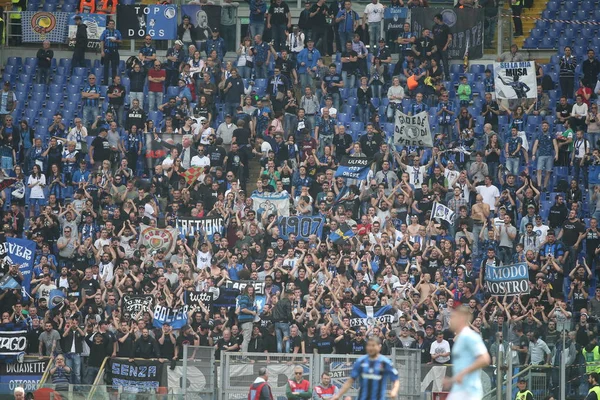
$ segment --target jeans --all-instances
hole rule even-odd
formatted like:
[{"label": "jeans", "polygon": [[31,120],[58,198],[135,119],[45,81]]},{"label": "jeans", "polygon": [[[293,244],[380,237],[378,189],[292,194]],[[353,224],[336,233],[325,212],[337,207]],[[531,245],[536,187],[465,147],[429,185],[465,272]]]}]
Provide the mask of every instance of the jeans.
[{"label": "jeans", "polygon": [[352,32],[340,32],[342,31],[338,32],[339,36],[341,49],[345,49],[345,45],[347,41],[352,41],[354,33]]},{"label": "jeans", "polygon": [[306,73],[298,73],[301,87],[302,90],[306,88],[307,87],[313,87],[312,82],[312,78],[307,71]]},{"label": "jeans", "polygon": [[47,85],[49,82],[49,68],[42,68],[38,67],[36,77],[36,81],[38,84],[42,84],[42,83]]},{"label": "jeans", "polygon": [[124,105],[109,105],[113,110],[115,115],[115,119],[118,124],[121,125],[124,123],[123,119]]},{"label": "jeans", "polygon": [[506,160],[506,168],[510,174],[517,176],[519,171],[520,157],[508,157]]},{"label": "jeans", "polygon": [[488,166],[488,170],[489,174],[492,178],[492,182],[495,183],[498,181],[498,167],[499,163],[497,162],[486,162]]},{"label": "jeans", "polygon": [[382,97],[383,85],[381,84],[373,84],[375,83],[371,84],[371,89],[373,94],[373,98],[376,98],[381,99]]},{"label": "jeans", "polygon": [[280,51],[285,45],[286,39],[286,33],[285,35],[286,25],[284,24],[271,24],[271,31],[273,46],[276,51]]},{"label": "jeans", "polygon": [[597,143],[600,139],[600,132],[588,132],[587,135],[588,135],[588,139],[590,143],[590,147],[593,149],[594,148],[599,148],[599,145],[598,147]]},{"label": "jeans", "polygon": [[[104,85],[108,85],[117,74],[117,68],[119,64],[120,57],[118,51],[112,51],[110,52],[105,52],[103,74],[103,81]],[[109,73],[109,68],[110,70],[110,76]]]},{"label": "jeans", "polygon": [[84,125],[90,126],[95,122],[96,118],[100,115],[100,111],[98,107],[96,106],[84,106],[83,109],[83,121]]},{"label": "jeans", "polygon": [[238,105],[239,107],[239,103],[225,103],[224,106],[225,113],[233,116],[237,114],[236,109]]},{"label": "jeans", "polygon": [[81,358],[80,354],[72,353],[68,353],[66,356],[66,364],[71,370],[71,383],[76,384],[81,384]]},{"label": "jeans", "polygon": [[251,79],[252,72],[252,68],[247,66],[238,66],[237,68],[240,76],[243,79]]},{"label": "jeans", "polygon": [[148,92],[148,112],[157,111],[159,105],[162,105],[163,101],[163,96],[165,95],[161,92]]},{"label": "jeans", "polygon": [[283,349],[284,344],[283,342],[283,338],[289,338],[290,332],[290,324],[286,322],[275,322],[275,330],[277,341],[277,349],[278,353],[284,352],[289,353],[290,344],[288,340],[286,340],[285,345],[285,349]]},{"label": "jeans", "polygon": [[580,182],[580,175],[582,175],[583,183],[584,187],[588,187],[588,167],[584,165],[585,166],[581,166],[580,163],[581,159],[579,159],[575,158],[573,162],[574,171],[573,172],[573,179],[579,182]]},{"label": "jeans", "polygon": [[333,106],[337,111],[338,109],[338,113],[341,112],[340,107],[340,92],[330,93],[328,91],[327,96],[329,96],[332,98]]},{"label": "jeans", "polygon": [[356,77],[354,73],[350,73],[347,71],[342,71],[342,78],[345,84],[345,88],[351,89],[355,88],[356,78]]},{"label": "jeans", "polygon": [[368,27],[369,31],[369,38],[370,50],[374,53],[375,53],[377,48],[378,48],[378,42],[381,36],[381,22],[370,22]]},{"label": "jeans", "polygon": [[263,61],[259,66],[256,62],[254,66],[255,74],[255,79],[267,79],[267,64]]},{"label": "jeans", "polygon": [[367,104],[363,105],[359,104],[357,107],[358,120],[364,124],[367,124],[370,120],[370,106]]},{"label": "jeans", "polygon": [[263,35],[265,26],[264,21],[260,21],[262,22],[250,22],[249,27],[248,26],[250,33],[250,37],[253,38],[257,35]]},{"label": "jeans", "polygon": [[288,132],[297,120],[297,119],[296,115],[288,113],[285,113],[284,116],[284,129],[287,133]]},{"label": "jeans", "polygon": [[388,122],[392,122],[396,121],[394,119],[396,110],[398,110],[402,111],[402,107],[401,103],[397,103],[391,102],[388,105],[386,112],[386,115]]},{"label": "jeans", "polygon": [[87,385],[91,385],[93,384],[98,373],[100,369],[100,368],[97,367],[87,366],[83,380],[83,383]]},{"label": "jeans", "polygon": [[137,99],[139,101],[139,105],[141,109],[143,109],[144,99],[144,93],[142,92],[130,92],[130,105],[132,104],[133,100]]},{"label": "jeans", "polygon": [[479,249],[479,240],[480,234],[483,228],[483,224],[479,224],[475,223],[473,225],[473,229],[472,234],[473,232],[474,239],[472,247],[472,251],[474,255],[478,255],[482,253],[482,249]]}]

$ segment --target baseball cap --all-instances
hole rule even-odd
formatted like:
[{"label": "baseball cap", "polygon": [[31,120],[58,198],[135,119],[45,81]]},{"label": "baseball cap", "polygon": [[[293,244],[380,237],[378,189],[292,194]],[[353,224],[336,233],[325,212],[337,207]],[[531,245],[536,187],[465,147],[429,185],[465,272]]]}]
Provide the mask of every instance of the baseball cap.
[{"label": "baseball cap", "polygon": [[183,46],[184,45],[182,41],[180,40],[176,40],[175,43],[175,45],[178,45]]}]

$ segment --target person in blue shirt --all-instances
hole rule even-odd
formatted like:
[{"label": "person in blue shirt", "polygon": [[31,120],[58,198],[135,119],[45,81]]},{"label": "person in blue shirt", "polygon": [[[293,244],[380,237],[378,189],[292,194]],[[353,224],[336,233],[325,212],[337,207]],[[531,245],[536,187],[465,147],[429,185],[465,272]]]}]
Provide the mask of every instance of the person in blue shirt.
[{"label": "person in blue shirt", "polygon": [[146,72],[147,71],[152,68],[153,64],[156,59],[156,50],[152,44],[152,39],[150,35],[146,35],[144,39],[144,44],[139,51],[138,57],[142,64]]},{"label": "person in blue shirt", "polygon": [[[383,400],[387,398],[396,398],[400,387],[399,375],[391,360],[385,356],[381,355],[381,341],[379,337],[375,336],[370,336],[367,341],[366,350],[367,354],[359,358],[354,365],[350,377],[344,384],[336,394],[331,397],[331,400],[339,400],[357,381],[360,387],[356,400]],[[387,385],[389,379],[393,382],[391,390],[387,394]]]},{"label": "person in blue shirt", "polygon": [[[109,77],[113,77],[117,75],[117,68],[120,61],[119,50],[119,46],[122,41],[122,35],[115,27],[115,20],[111,20],[107,23],[107,27],[100,37],[100,43],[101,55],[104,60],[103,81],[104,85],[108,85]],[[109,68],[111,73],[109,74]]]},{"label": "person in blue shirt", "polygon": [[312,82],[311,76],[311,72],[316,71],[317,67],[317,62],[321,57],[320,52],[314,46],[314,41],[310,39],[307,42],[307,47],[298,53],[297,60],[297,71],[300,79],[300,83],[302,88],[313,87]]},{"label": "person in blue shirt", "polygon": [[216,51],[218,60],[222,62],[225,55],[227,51],[225,41],[222,37],[219,36],[219,32],[217,28],[212,28],[212,38],[209,38],[206,42],[206,53],[208,58],[213,50]]},{"label": "person in blue shirt", "polygon": [[456,335],[452,349],[452,378],[447,379],[446,383],[453,386],[447,400],[477,400],[483,398],[483,387],[479,370],[490,365],[491,359],[481,335],[472,330],[469,326],[470,319],[472,315],[469,308],[465,306],[461,306],[453,311],[450,318],[450,326]]},{"label": "person in blue shirt", "polygon": [[436,115],[438,119],[438,123],[442,134],[445,134],[449,138],[452,134],[452,130],[455,111],[454,113],[453,108],[452,102],[449,101],[447,92],[441,95],[440,100],[438,104],[437,111]]},{"label": "person in blue shirt", "polygon": [[514,125],[511,129],[511,137],[507,141],[505,145],[506,168],[510,174],[515,175],[519,175],[519,168],[521,157],[522,139],[518,135],[518,129]]},{"label": "person in blue shirt", "polygon": [[250,36],[254,37],[257,35],[262,35],[264,31],[265,23],[265,15],[267,11],[267,3],[263,0],[250,0],[250,11],[249,26]]}]

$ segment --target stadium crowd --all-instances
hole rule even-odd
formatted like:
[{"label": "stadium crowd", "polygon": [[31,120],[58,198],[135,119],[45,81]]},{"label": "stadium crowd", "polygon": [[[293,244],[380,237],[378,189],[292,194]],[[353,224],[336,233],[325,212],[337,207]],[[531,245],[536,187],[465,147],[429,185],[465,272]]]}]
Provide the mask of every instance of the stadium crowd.
[{"label": "stadium crowd", "polygon": [[[349,0],[335,13],[337,57],[330,63],[319,28],[319,18],[330,18],[322,0],[306,7],[299,24],[292,27],[286,2],[279,1],[251,16],[250,35],[235,49],[226,48],[217,28],[201,50],[188,43],[194,37],[184,16],[179,38],[164,56],[157,54],[150,37],[120,76],[115,62],[103,69],[107,96],[101,97],[100,77],[89,74],[83,86],[80,107],[71,124],[58,112],[45,133],[11,113],[17,108],[13,89],[7,81],[0,96],[2,176],[18,180],[1,194],[2,237],[29,238],[37,243],[30,293],[8,289],[0,293],[1,324],[27,323],[28,353],[58,357],[69,369],[55,377],[56,383],[92,383],[105,356],[181,359],[183,343],[215,347],[217,352],[259,352],[364,354],[367,335],[380,335],[387,355],[394,348],[420,348],[423,363],[450,364],[449,310],[461,303],[470,306],[474,317],[472,327],[484,337],[496,365],[500,347],[516,364],[556,364],[562,351],[569,351],[569,364],[598,368],[597,326],[600,321],[600,287],[596,288],[600,234],[600,186],[588,185],[588,168],[600,165],[597,75],[585,76],[573,102],[570,92],[551,105],[540,73],[536,100],[498,104],[490,70],[481,75],[486,91],[479,100],[466,76],[451,84],[447,53],[448,29],[439,16],[422,32],[411,32],[407,23],[391,49],[373,28],[369,48],[355,31],[361,24],[376,28],[383,5],[375,0],[359,15]],[[152,294],[157,304],[173,307],[184,303],[185,293],[223,285],[227,279],[265,281],[266,304],[258,310],[253,285],[246,286],[235,309],[190,308],[188,324],[178,331],[167,325],[154,329],[151,307],[125,320],[120,301],[126,294]],[[140,225],[175,226],[178,217],[224,217],[225,232],[178,239],[173,253],[152,252],[139,243]],[[322,236],[281,238],[275,213],[256,213],[252,196],[266,193],[288,194],[291,215],[325,217]],[[395,145],[392,125],[395,111],[429,113],[435,138],[433,148]],[[526,262],[529,273],[529,293],[510,297],[490,296],[485,280],[486,266]],[[353,305],[394,307],[394,323],[352,327]],[[372,163],[367,179],[360,181],[335,176],[337,165],[346,157],[367,156]],[[46,42],[38,54],[39,83],[53,83],[51,44]],[[118,53],[121,37],[111,22],[102,38],[102,54]],[[430,216],[436,201],[456,213],[450,222]],[[63,305],[50,309],[49,298],[52,289],[66,292]],[[346,240],[332,241],[329,235],[345,224],[350,228]],[[182,173],[203,166],[198,180],[189,185]],[[18,266],[6,263],[2,272],[22,281]],[[528,131],[528,118],[544,117],[537,131]],[[265,18],[275,43],[262,41]],[[523,58],[515,47],[500,60]],[[236,62],[223,60],[227,52],[237,50]],[[76,47],[87,43],[82,29]],[[314,20],[308,32],[301,23]],[[258,161],[260,172],[248,174]],[[482,106],[473,116],[475,100]]]}]

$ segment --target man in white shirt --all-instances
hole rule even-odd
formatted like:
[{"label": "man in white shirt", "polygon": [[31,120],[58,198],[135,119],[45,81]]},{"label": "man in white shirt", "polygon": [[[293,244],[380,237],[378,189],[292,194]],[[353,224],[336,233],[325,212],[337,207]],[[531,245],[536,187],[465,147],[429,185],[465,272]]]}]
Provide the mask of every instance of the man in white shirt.
[{"label": "man in white shirt", "polygon": [[443,332],[439,331],[436,334],[436,340],[431,344],[430,351],[431,356],[433,364],[447,364],[450,360],[450,347],[448,341],[445,340]]},{"label": "man in white shirt", "polygon": [[547,235],[549,228],[548,226],[543,224],[542,217],[538,215],[535,219],[535,223],[533,229],[533,231],[537,234],[538,238],[538,243],[545,243]]},{"label": "man in white shirt", "polygon": [[366,28],[366,22],[368,22],[369,28],[369,37],[370,41],[369,45],[372,52],[376,51],[378,41],[381,37],[382,22],[383,20],[385,7],[376,0],[372,0],[372,2],[365,7],[365,10],[363,15],[362,24],[363,32]]},{"label": "man in white shirt", "polygon": [[580,95],[576,95],[576,103],[573,105],[571,113],[571,119],[570,121],[572,129],[575,131],[582,129],[585,125],[585,121],[588,114],[588,105],[583,101],[583,97]]},{"label": "man in white shirt", "polygon": [[[201,144],[198,147],[198,154],[191,158],[190,167],[204,167],[206,172],[210,168],[210,161],[209,157],[204,154],[205,150],[205,146]],[[204,178],[204,174],[199,176],[198,181],[203,182]]]},{"label": "man in white shirt", "polygon": [[477,193],[483,197],[483,202],[490,206],[490,211],[493,212],[495,211],[495,207],[496,201],[500,196],[499,190],[496,186],[492,185],[492,181],[490,176],[485,176],[484,181],[484,185],[477,186],[476,189]]},{"label": "man in white shirt", "polygon": [[579,182],[582,174],[584,187],[588,188],[588,170],[585,164],[586,156],[590,156],[592,147],[591,147],[589,142],[584,136],[584,132],[581,130],[577,130],[573,148],[571,163],[574,166],[573,179]]}]

